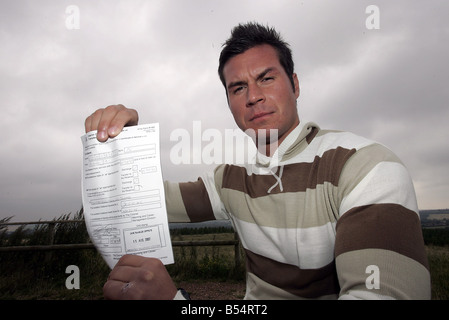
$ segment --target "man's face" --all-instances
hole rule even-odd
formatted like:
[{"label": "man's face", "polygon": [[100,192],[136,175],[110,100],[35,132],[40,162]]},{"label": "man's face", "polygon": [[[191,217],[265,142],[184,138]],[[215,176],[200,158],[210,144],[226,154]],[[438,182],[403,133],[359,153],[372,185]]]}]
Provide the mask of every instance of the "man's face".
[{"label": "man's face", "polygon": [[230,109],[239,128],[244,131],[250,129],[256,131],[261,130],[278,129],[277,143],[280,144],[283,140],[299,123],[296,104],[296,100],[299,96],[299,86],[297,76],[293,74],[295,87],[294,91],[290,80],[279,60],[276,50],[271,45],[260,45],[252,48],[230,59],[225,65],[223,70]]}]

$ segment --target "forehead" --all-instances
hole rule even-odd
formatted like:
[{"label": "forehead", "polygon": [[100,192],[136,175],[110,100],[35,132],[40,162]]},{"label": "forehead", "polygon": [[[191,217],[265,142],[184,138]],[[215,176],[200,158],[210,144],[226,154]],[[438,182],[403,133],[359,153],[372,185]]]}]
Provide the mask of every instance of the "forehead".
[{"label": "forehead", "polygon": [[282,70],[277,52],[271,45],[260,45],[247,50],[243,53],[232,57],[225,65],[223,69],[223,73],[226,83],[250,76],[256,77],[259,73],[268,68]]}]

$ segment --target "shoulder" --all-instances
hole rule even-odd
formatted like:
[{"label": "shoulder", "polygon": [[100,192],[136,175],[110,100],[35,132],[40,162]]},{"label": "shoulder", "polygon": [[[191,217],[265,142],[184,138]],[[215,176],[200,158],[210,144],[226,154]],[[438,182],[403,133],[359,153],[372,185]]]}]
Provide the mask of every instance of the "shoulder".
[{"label": "shoulder", "polygon": [[350,132],[330,130],[320,130],[316,135],[309,147],[318,155],[322,156],[325,152],[335,152],[335,150],[346,151],[349,155],[346,159],[350,164],[350,166],[359,165],[364,166],[369,165],[373,166],[380,162],[394,162],[402,164],[401,160],[397,156],[394,152],[384,145],[376,141]]},{"label": "shoulder", "polygon": [[320,129],[313,139],[310,143],[311,146],[315,145],[323,150],[340,148],[349,149],[353,149],[358,150],[370,145],[378,143],[368,138],[346,131],[342,131],[332,130]]},{"label": "shoulder", "polygon": [[382,153],[389,153],[389,150],[372,140],[350,132],[321,129],[318,128],[313,134],[313,138],[309,140],[305,148],[301,149],[293,156],[285,162],[285,164],[294,163],[309,163],[316,162],[318,159],[320,164],[332,165],[332,169],[337,164],[341,167],[350,159],[361,150],[366,149],[370,152],[376,152],[374,149],[370,151],[370,146],[378,146],[382,149]]}]

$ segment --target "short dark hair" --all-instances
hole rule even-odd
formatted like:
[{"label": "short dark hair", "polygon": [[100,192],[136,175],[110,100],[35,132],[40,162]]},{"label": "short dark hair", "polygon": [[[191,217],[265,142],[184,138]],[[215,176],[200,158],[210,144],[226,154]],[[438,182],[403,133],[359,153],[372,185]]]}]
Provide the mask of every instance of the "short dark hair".
[{"label": "short dark hair", "polygon": [[232,29],[231,36],[224,44],[219,59],[219,66],[218,71],[221,81],[226,89],[226,83],[224,77],[223,70],[225,65],[229,59],[254,47],[265,44],[271,45],[277,52],[281,66],[283,67],[292,84],[293,90],[295,90],[294,79],[293,81],[294,65],[290,48],[288,43],[283,40],[281,36],[274,28],[267,27],[254,22],[250,22],[245,24],[240,24]]}]

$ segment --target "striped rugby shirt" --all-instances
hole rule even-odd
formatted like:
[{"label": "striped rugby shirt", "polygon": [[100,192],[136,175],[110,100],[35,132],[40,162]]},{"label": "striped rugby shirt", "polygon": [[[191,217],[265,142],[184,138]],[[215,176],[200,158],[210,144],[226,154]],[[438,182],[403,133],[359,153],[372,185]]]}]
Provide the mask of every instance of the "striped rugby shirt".
[{"label": "striped rugby shirt", "polygon": [[392,152],[382,145],[348,132],[322,130],[314,123],[301,124],[283,140],[272,159],[259,154],[256,163],[241,165],[220,165],[211,173],[199,178],[197,182],[175,183],[165,181],[167,209],[170,222],[195,222],[218,219],[230,219],[240,238],[245,251],[247,275],[245,299],[391,299],[430,299],[430,275],[413,184],[406,168]]}]

